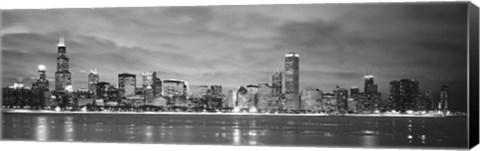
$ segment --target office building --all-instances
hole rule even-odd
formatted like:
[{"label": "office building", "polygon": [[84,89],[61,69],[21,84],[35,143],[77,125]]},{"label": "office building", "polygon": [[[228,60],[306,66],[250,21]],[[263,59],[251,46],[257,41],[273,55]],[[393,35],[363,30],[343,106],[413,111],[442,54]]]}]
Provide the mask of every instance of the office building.
[{"label": "office building", "polygon": [[197,97],[201,98],[206,97],[204,96],[210,95],[210,91],[211,91],[207,85],[201,85],[199,88],[199,94],[198,92],[199,96]]},{"label": "office building", "polygon": [[34,104],[32,104],[33,106],[42,107],[48,106],[49,102],[49,82],[46,76],[46,67],[43,65],[39,65],[38,68],[38,74],[37,81],[33,83],[32,84],[32,90],[33,96],[32,96]]},{"label": "office building", "polygon": [[173,79],[163,80],[163,95],[167,100],[167,104],[169,104],[175,106],[187,106],[188,85],[188,84],[186,81],[182,80]]},{"label": "office building", "polygon": [[157,76],[156,72],[146,72],[142,73],[142,88],[145,90],[147,86],[149,86],[153,89],[153,93],[154,97],[157,97],[162,96],[162,81]]},{"label": "office building", "polygon": [[277,98],[281,97],[282,95],[282,87],[283,79],[281,71],[278,69],[277,69],[273,72],[272,77],[272,82],[273,96]]},{"label": "office building", "polygon": [[440,96],[439,105],[438,109],[441,110],[445,112],[448,110],[448,97],[449,93],[448,86],[446,85],[442,85],[440,89]]},{"label": "office building", "polygon": [[237,99],[236,107],[240,109],[247,109],[249,108],[249,104],[247,94],[248,91],[247,90],[244,86],[241,86],[237,92],[237,97],[236,101]]},{"label": "office building", "polygon": [[65,37],[61,36],[59,42],[58,46],[57,65],[57,70],[55,73],[55,91],[60,92],[58,93],[65,92],[67,86],[71,85],[71,74],[69,70],[69,59],[66,55],[66,48],[64,38]]},{"label": "office building", "polygon": [[273,94],[273,88],[267,84],[265,82],[264,84],[260,84],[257,86],[259,86],[257,90],[257,98],[256,96],[258,103],[257,101],[258,110],[262,112],[264,112],[272,110],[273,108],[274,99]]},{"label": "office building", "polygon": [[300,95],[301,105],[301,110],[305,110],[315,112],[315,111],[319,111],[322,104],[321,105],[322,99],[322,91],[321,91],[318,89],[303,89]]},{"label": "office building", "polygon": [[96,69],[95,70],[91,69],[89,74],[88,75],[88,91],[92,93],[94,93],[96,90],[96,85],[99,81],[99,75]]},{"label": "office building", "polygon": [[321,112],[330,114],[333,113],[337,113],[338,111],[338,106],[337,101],[335,95],[336,94],[330,93],[325,93],[323,94],[322,95],[322,101]]},{"label": "office building", "polygon": [[285,54],[285,100],[283,108],[289,110],[299,110],[300,103],[299,100],[299,55],[296,53],[292,52]]},{"label": "office building", "polygon": [[136,76],[135,74],[125,73],[121,73],[119,74],[118,75],[118,88],[120,97],[128,97],[133,96],[135,95],[136,83]]},{"label": "office building", "polygon": [[388,110],[392,110],[398,111],[402,110],[401,106],[402,106],[400,98],[400,81],[391,81],[390,84],[390,91],[389,102],[387,106]]},{"label": "office building", "polygon": [[223,107],[230,108],[234,108],[236,106],[237,98],[237,92],[233,90],[229,90],[226,97],[226,101],[223,105],[225,106]]},{"label": "office building", "polygon": [[337,101],[338,112],[339,111],[341,113],[346,113],[348,110],[348,90],[344,88],[339,88],[337,85],[337,89],[334,92],[335,97]]},{"label": "office building", "polygon": [[434,109],[435,108],[434,97],[432,91],[433,90],[427,90],[425,93],[424,97],[425,103],[425,109],[426,111],[430,111]]},{"label": "office building", "polygon": [[246,90],[247,88],[247,93],[248,105],[249,109],[258,108],[257,104],[258,102],[257,95],[259,86],[257,85],[247,85]]}]

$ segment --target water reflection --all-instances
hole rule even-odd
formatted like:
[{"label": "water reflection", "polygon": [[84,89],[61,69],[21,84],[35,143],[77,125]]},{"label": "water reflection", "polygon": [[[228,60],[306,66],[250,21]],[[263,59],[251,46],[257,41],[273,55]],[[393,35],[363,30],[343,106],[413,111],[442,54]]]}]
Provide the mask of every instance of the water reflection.
[{"label": "water reflection", "polygon": [[35,140],[40,141],[45,141],[49,139],[49,132],[48,125],[49,127],[46,117],[42,116],[39,116],[37,120],[35,132]]},{"label": "water reflection", "polygon": [[144,137],[145,135],[145,139],[147,143],[151,143],[154,142],[153,139],[154,132],[153,131],[153,127],[150,125],[146,125],[148,126],[145,126],[144,130],[145,132]]},{"label": "water reflection", "polygon": [[236,145],[241,145],[241,130],[237,129],[233,129],[233,144]]},{"label": "water reflection", "polygon": [[413,124],[411,120],[411,119],[408,120],[407,129],[408,129],[407,134],[408,143],[411,144],[413,143],[413,139],[412,132]]},{"label": "water reflection", "polygon": [[249,130],[248,133],[249,139],[248,144],[251,145],[257,145],[258,138],[257,134],[257,130]]},{"label": "water reflection", "polygon": [[364,136],[363,136],[361,140],[362,140],[362,146],[368,147],[372,147],[376,146],[377,138],[377,136],[371,135],[366,135]]},{"label": "water reflection", "polygon": [[203,118],[183,116],[162,116],[142,117],[138,116],[114,117],[97,115],[93,116],[73,115],[30,115],[17,114],[5,116],[3,126],[4,138],[12,140],[62,141],[117,142],[161,143],[192,144],[249,145],[280,145],[297,146],[342,145],[370,147],[403,145],[408,146],[454,146],[465,145],[466,139],[458,136],[468,135],[464,129],[447,129],[452,127],[466,127],[466,122],[462,122],[462,119],[449,118],[440,120],[436,119],[421,119],[397,118],[393,119],[381,118],[323,118],[259,117],[252,118],[243,116],[239,117],[234,116],[226,118],[222,116],[211,116]]},{"label": "water reflection", "polygon": [[66,141],[73,141],[74,139],[74,131],[73,118],[71,116],[67,116],[66,118],[65,116],[64,129],[64,137]]}]

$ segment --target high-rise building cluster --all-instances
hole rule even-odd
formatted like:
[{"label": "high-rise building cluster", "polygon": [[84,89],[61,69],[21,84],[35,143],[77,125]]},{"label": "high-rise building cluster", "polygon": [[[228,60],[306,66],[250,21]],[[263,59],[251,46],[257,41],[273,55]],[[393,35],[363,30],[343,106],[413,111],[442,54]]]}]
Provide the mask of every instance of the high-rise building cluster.
[{"label": "high-rise building cluster", "polygon": [[[403,112],[410,110],[419,111],[448,110],[448,86],[442,85],[440,89],[440,100],[435,103],[433,91],[429,90],[422,94],[419,89],[419,81],[412,79],[403,79],[390,82],[390,95],[387,102],[382,102],[382,95],[378,90],[378,85],[374,83],[374,73],[368,70],[364,77],[364,87],[362,93],[358,87],[352,87],[349,94],[348,89],[338,86],[329,93],[316,88],[300,90],[300,54],[293,52],[285,53],[284,72],[276,68],[271,75],[271,81],[266,83],[243,85],[237,90],[231,90],[224,92],[221,85],[201,85],[197,94],[191,94],[187,81],[174,79],[161,80],[155,71],[148,71],[140,74],[141,87],[137,87],[137,74],[127,73],[118,73],[118,84],[114,85],[108,82],[100,81],[99,74],[96,69],[92,69],[88,75],[86,88],[80,88],[73,92],[71,75],[69,68],[69,59],[66,52],[65,40],[62,35],[57,46],[58,51],[54,90],[50,91],[45,65],[38,66],[38,74],[37,81],[33,83],[31,88],[24,87],[22,83],[16,83],[12,86],[3,88],[4,106],[17,108],[28,107],[41,108],[58,107],[74,109],[79,106],[96,106],[134,108],[145,110],[173,109],[178,110],[212,110],[232,110],[236,112],[275,112],[279,111],[294,112],[303,111],[307,112],[338,113],[342,114],[349,113],[372,113],[379,110],[383,110]],[[79,102],[89,102],[86,104],[79,104]]]}]

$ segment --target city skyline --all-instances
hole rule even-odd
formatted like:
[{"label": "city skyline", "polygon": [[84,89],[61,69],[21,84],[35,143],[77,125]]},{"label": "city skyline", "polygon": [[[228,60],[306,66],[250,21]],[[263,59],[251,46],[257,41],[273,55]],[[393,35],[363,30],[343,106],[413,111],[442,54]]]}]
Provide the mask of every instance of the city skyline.
[{"label": "city skyline", "polygon": [[[180,79],[188,81],[190,85],[221,85],[225,88],[224,92],[251,84],[265,83],[275,68],[283,68],[283,55],[292,50],[300,54],[300,89],[317,88],[323,91],[332,91],[337,84],[344,88],[355,86],[362,88],[366,67],[374,68],[375,82],[382,93],[388,94],[389,81],[406,78],[418,79],[421,91],[431,90],[437,95],[442,84],[449,85],[452,95],[452,109],[466,109],[466,88],[466,21],[452,15],[462,16],[463,6],[448,6],[450,15],[443,10],[447,5],[438,4],[430,5],[415,4],[405,5],[383,4],[379,6],[369,5],[316,5],[211,6],[207,7],[183,7],[92,9],[54,10],[15,10],[3,12],[2,33],[2,76],[3,86],[9,85],[23,77],[28,87],[28,81],[35,81],[37,65],[44,63],[47,67],[47,76],[52,84],[54,75],[57,39],[59,35],[65,34],[67,50],[74,89],[87,88],[87,79],[90,68],[97,68],[101,81],[117,83],[117,74],[126,72],[138,75],[146,71],[156,71],[160,80],[173,79]],[[379,22],[374,29],[368,23],[360,20],[378,18]],[[82,23],[91,23],[97,29],[74,25]],[[120,18],[119,12],[132,12],[124,18]],[[391,21],[401,25],[387,28]],[[426,16],[409,16],[410,11]],[[446,13],[442,17],[433,17],[437,13]],[[381,11],[387,14],[378,15],[375,11]],[[232,20],[227,16],[241,16]],[[160,15],[160,21],[156,21],[155,15]],[[359,10],[363,10],[358,14],[350,14]],[[278,11],[272,14],[265,10]],[[289,14],[293,9],[297,14]],[[73,16],[83,16],[73,20]],[[141,83],[137,77],[137,86]],[[400,23],[408,19],[408,23]],[[119,27],[110,25],[117,23]]]}]

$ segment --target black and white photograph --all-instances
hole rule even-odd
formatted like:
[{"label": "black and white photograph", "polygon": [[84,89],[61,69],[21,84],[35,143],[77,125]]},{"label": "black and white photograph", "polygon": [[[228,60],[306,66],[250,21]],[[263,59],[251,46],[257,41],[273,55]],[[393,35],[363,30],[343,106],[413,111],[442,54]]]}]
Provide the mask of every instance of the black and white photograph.
[{"label": "black and white photograph", "polygon": [[[32,9],[0,9],[1,65],[1,141],[143,144],[158,144],[236,146],[374,148],[468,149],[478,144],[478,120],[472,132],[469,117],[478,117],[478,91],[471,90],[471,66],[476,67],[476,83],[478,89],[478,6],[469,2],[416,2],[381,3],[275,4],[126,7]],[[471,63],[471,54],[476,55],[476,62]],[[477,105],[476,110],[469,109],[470,105]],[[473,30],[476,41],[470,35]],[[477,95],[474,101],[470,95]],[[471,18],[471,12],[477,13]]]}]

